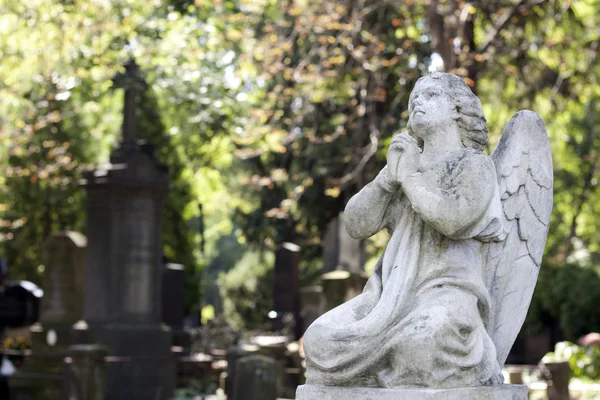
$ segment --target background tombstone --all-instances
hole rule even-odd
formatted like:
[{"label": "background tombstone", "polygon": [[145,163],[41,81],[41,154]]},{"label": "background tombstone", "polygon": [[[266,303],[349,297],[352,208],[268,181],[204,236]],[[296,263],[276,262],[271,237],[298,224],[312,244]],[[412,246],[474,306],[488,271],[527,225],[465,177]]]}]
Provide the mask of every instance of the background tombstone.
[{"label": "background tombstone", "polygon": [[182,348],[182,351],[189,352],[190,346],[190,336],[184,329],[184,315],[185,301],[184,297],[185,285],[185,275],[184,266],[180,264],[169,263],[165,263],[163,267],[162,276],[162,298],[161,310],[162,322],[171,328],[173,339],[172,345]]},{"label": "background tombstone", "polygon": [[32,345],[34,351],[52,351],[57,349],[66,351],[67,346],[71,344],[70,328],[75,323],[83,318],[85,251],[87,240],[85,236],[78,232],[67,231],[54,234],[44,244],[43,260],[45,268],[42,283],[44,294],[41,304],[40,324],[32,326]]},{"label": "background tombstone", "polygon": [[32,342],[32,355],[27,358],[22,369],[10,379],[12,393],[17,396],[39,400],[56,399],[62,394],[63,359],[67,353],[68,347],[73,341],[71,326],[83,317],[83,290],[86,237],[79,232],[66,231],[53,234],[43,244],[43,261],[45,268],[42,280],[44,295],[41,300],[39,322],[31,326],[30,330]]},{"label": "background tombstone", "polygon": [[325,299],[325,312],[330,310],[355,297],[361,294],[368,279],[365,274],[353,273],[343,270],[337,270],[322,275],[323,292]]},{"label": "background tombstone", "polygon": [[363,242],[352,238],[347,232],[345,225],[343,212],[339,216],[330,222],[324,237],[323,244],[323,274],[336,270],[345,270],[354,273],[361,273],[364,271],[365,255],[363,248]]},{"label": "background tombstone", "polygon": [[322,283],[325,306],[323,312],[327,311],[351,299],[361,293],[368,278],[364,271],[365,255],[362,241],[351,238],[346,229],[343,212],[329,224],[323,243],[323,266]]},{"label": "background tombstone", "polygon": [[[87,192],[88,244],[86,261],[84,315],[90,342],[106,345],[115,359],[128,361],[109,363],[107,370],[107,397],[112,400],[167,399],[171,397],[175,380],[175,370],[171,352],[172,337],[169,328],[161,323],[162,243],[161,238],[162,230],[163,202],[168,190],[168,180],[166,169],[155,162],[152,146],[137,141],[136,122],[136,105],[138,94],[145,87],[134,61],[126,63],[126,73],[116,79],[116,85],[125,88],[123,135],[120,145],[111,155],[110,162],[87,174],[83,183]],[[84,324],[78,324],[81,331],[86,330]]]},{"label": "background tombstone", "polygon": [[275,250],[274,287],[274,311],[277,312],[277,316],[274,320],[274,330],[280,330],[284,328],[283,320],[284,316],[293,316],[295,324],[294,331],[295,339],[299,339],[302,334],[302,322],[300,316],[300,281],[299,277],[300,249],[298,245],[291,243],[283,243]]},{"label": "background tombstone", "polygon": [[262,355],[257,354],[244,357],[237,360],[236,365],[236,374],[235,378],[233,400],[277,400],[276,370],[276,362],[272,358]]},{"label": "background tombstone", "polygon": [[308,287],[301,288],[301,314],[303,325],[303,332],[320,316],[325,312],[326,304],[322,286],[312,286]]},{"label": "background tombstone", "polygon": [[74,345],[69,348],[68,357],[65,358],[64,369],[64,376],[66,397],[70,400],[106,400],[106,368],[105,357],[109,354],[109,350],[105,347],[100,345]]}]

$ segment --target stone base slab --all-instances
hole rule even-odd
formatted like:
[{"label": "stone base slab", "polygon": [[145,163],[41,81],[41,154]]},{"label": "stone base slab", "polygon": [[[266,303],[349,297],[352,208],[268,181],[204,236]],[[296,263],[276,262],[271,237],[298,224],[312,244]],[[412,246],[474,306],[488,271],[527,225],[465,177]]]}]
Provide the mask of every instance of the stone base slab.
[{"label": "stone base slab", "polygon": [[528,394],[527,385],[506,385],[457,388],[447,389],[435,389],[411,387],[401,387],[392,389],[360,387],[341,387],[317,385],[305,385],[297,387],[296,400],[527,400]]}]

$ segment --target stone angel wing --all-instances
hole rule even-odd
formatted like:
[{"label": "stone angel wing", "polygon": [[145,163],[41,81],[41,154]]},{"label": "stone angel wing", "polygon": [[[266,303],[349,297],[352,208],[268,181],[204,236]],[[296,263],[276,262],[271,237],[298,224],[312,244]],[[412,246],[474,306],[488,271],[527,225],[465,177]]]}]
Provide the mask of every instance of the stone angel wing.
[{"label": "stone angel wing", "polygon": [[551,154],[548,137],[542,119],[534,112],[525,110],[515,114],[505,128],[500,141],[492,156],[496,168],[499,190],[504,218],[504,230],[501,241],[488,243],[486,260],[487,284],[492,302],[487,330],[496,347],[498,364],[503,365],[524,321],[530,304],[537,278],[547,237],[553,201],[552,195],[553,175]]}]

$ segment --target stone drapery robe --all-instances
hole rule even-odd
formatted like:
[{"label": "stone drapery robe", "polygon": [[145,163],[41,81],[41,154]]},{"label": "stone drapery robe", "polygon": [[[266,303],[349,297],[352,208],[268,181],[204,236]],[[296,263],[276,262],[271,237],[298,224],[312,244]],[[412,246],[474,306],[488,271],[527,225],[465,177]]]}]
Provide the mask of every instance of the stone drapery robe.
[{"label": "stone drapery robe", "polygon": [[387,183],[386,169],[349,201],[345,213],[348,232],[355,238],[369,237],[385,227],[390,231],[391,236],[384,253],[362,294],[323,315],[310,326],[304,337],[304,349],[307,359],[307,383],[314,384],[357,386],[373,385],[385,387],[408,385],[435,387],[453,387],[481,385],[500,372],[493,343],[485,329],[490,313],[490,298],[485,283],[485,256],[482,252],[483,241],[496,239],[502,232],[501,207],[494,165],[490,157],[481,152],[465,148],[414,174],[398,189]]}]

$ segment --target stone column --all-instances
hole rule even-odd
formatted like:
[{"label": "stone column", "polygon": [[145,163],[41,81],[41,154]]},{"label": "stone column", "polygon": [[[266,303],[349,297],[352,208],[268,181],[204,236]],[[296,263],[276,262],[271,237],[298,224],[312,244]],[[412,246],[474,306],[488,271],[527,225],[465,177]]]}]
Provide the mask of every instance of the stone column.
[{"label": "stone column", "polygon": [[190,334],[183,329],[185,301],[184,295],[185,291],[185,267],[180,264],[168,263],[163,265],[162,276],[162,290],[161,319],[163,323],[169,326],[172,332],[172,345],[180,348],[183,353],[189,354],[191,343]]},{"label": "stone column", "polygon": [[[155,161],[153,147],[137,139],[135,106],[137,95],[142,85],[138,84],[137,67],[133,61],[126,65],[125,77],[119,81],[125,92],[123,135],[120,145],[111,155],[110,162],[85,175],[84,186],[87,192],[88,244],[86,258],[84,316],[87,326],[78,323],[77,329],[80,337],[87,337],[88,342],[106,345],[114,356],[131,361],[127,363],[111,363],[107,369],[107,395],[111,400],[168,399],[172,396],[175,377],[174,364],[171,360],[171,333],[168,327],[161,323],[162,239],[163,202],[169,188],[167,170]],[[148,357],[165,361],[149,361]]]},{"label": "stone column", "polygon": [[[295,339],[299,339],[302,333],[302,322],[300,318],[300,282],[299,275],[300,253],[300,247],[292,243],[283,243],[275,250],[274,287],[274,309],[280,317],[285,314],[293,316],[295,325],[294,330]],[[275,324],[275,329],[283,329],[283,321],[278,319]]]}]

